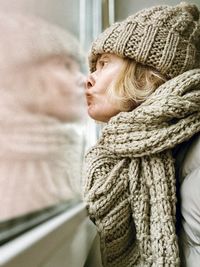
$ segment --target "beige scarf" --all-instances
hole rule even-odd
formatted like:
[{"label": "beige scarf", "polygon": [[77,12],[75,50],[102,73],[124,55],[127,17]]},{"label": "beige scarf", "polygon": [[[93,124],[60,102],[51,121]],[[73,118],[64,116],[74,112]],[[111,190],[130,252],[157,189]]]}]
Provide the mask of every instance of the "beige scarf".
[{"label": "beige scarf", "polygon": [[189,138],[200,130],[200,68],[185,73],[167,82],[161,86],[142,104],[137,108],[129,113],[123,112],[112,118],[104,129],[97,145],[90,150],[86,156],[84,193],[90,217],[94,222],[100,235],[102,259],[104,267],[155,266],[180,266],[175,226],[176,204],[176,195],[174,161],[172,156],[171,149]]}]

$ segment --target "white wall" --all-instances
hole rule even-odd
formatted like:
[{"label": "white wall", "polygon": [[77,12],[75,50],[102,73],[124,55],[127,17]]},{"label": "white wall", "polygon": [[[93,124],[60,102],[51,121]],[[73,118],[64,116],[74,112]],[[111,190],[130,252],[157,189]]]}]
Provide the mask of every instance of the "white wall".
[{"label": "white wall", "polygon": [[[138,0],[115,0],[115,20],[118,21],[125,19],[128,16],[144,8],[147,8],[156,5],[164,5],[162,4],[169,5],[175,5],[181,2],[181,0]],[[200,0],[187,0],[188,3],[193,3],[197,5],[200,9]]]}]

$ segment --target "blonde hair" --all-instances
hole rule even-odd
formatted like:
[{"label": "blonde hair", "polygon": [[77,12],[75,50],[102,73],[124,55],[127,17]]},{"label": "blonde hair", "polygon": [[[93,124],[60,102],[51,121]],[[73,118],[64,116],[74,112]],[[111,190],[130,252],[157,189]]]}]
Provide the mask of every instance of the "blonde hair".
[{"label": "blonde hair", "polygon": [[115,103],[121,111],[130,111],[143,102],[162,84],[168,80],[165,77],[152,67],[144,65],[133,60],[128,58],[124,58],[124,64],[120,73],[117,79],[112,84],[110,88],[108,88],[108,96],[110,97],[111,101]]}]

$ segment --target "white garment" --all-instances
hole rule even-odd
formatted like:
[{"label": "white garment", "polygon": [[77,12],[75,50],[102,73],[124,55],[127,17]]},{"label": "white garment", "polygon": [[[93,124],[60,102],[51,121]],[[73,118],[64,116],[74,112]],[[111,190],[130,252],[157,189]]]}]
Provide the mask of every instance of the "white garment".
[{"label": "white garment", "polygon": [[[184,154],[181,155],[183,159],[180,165],[180,178],[182,182],[180,190],[181,201],[181,205],[182,223],[183,228],[180,235],[180,248],[182,252],[182,266],[189,267],[200,267],[200,133],[191,140]],[[183,154],[183,151],[178,152]]]}]

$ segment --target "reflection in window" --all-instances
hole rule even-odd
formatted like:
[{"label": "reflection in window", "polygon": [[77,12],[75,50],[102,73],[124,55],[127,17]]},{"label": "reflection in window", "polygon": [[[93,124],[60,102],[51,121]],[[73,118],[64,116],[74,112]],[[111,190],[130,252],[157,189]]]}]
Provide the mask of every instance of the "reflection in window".
[{"label": "reflection in window", "polygon": [[2,38],[0,46],[1,67],[0,79],[1,101],[0,124],[1,131],[0,138],[1,147],[0,156],[0,222],[10,220],[74,199],[80,199],[80,182],[82,161],[85,141],[84,130],[84,123],[86,116],[84,89],[84,75],[80,73],[82,57],[82,53],[78,43],[72,36],[60,28],[35,17],[16,15],[0,14],[0,30]]},{"label": "reflection in window", "polygon": [[[1,92],[0,105],[0,141],[1,145],[0,158],[0,245],[17,236],[27,230],[77,204],[81,199],[81,173],[84,152],[96,141],[96,133],[97,129],[95,123],[87,116],[83,88],[84,76],[80,73],[80,69],[87,73],[86,61],[87,55],[83,53],[77,41],[70,34],[66,33],[66,29],[73,33],[79,41],[83,50],[88,51],[91,41],[102,31],[101,15],[102,17],[102,0],[78,0],[74,1],[64,0],[59,1],[59,6],[56,1],[41,0],[38,6],[35,0],[19,0],[12,3],[0,0],[1,7],[0,14],[0,32],[2,37],[0,44],[0,88]],[[20,13],[25,15],[15,15]]]}]

